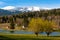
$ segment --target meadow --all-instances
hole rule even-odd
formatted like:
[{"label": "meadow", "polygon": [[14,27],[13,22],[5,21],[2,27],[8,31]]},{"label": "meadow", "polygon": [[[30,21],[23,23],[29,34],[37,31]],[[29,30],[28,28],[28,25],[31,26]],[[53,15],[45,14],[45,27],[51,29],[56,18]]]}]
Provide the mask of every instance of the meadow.
[{"label": "meadow", "polygon": [[34,34],[8,34],[0,33],[0,40],[60,40],[60,36],[49,36],[49,37],[45,35],[46,36],[42,35],[39,35],[38,37]]}]

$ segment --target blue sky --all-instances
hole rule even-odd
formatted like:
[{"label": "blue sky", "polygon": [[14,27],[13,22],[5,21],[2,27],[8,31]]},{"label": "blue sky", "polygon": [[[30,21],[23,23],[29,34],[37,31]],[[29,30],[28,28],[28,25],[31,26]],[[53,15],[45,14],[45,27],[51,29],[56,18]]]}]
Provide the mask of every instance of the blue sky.
[{"label": "blue sky", "polygon": [[24,6],[35,6],[42,7],[55,8],[60,8],[60,0],[0,0],[0,8],[8,6],[17,6],[15,7]]}]

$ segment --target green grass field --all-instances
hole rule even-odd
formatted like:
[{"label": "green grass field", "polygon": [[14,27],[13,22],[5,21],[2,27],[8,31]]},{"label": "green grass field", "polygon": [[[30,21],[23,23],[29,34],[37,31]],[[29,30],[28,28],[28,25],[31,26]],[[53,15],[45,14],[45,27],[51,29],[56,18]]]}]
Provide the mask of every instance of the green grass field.
[{"label": "green grass field", "polygon": [[[39,35],[38,37],[34,34],[12,34],[0,33],[0,40],[60,40],[60,36],[51,36],[47,37],[46,35]],[[7,30],[6,26],[9,24],[0,24],[0,28]],[[19,29],[20,30],[19,26],[18,28],[17,26],[16,29],[17,31]]]},{"label": "green grass field", "polygon": [[0,40],[60,40],[60,37],[58,36],[50,36],[48,37],[43,35],[39,35],[38,37],[34,34],[2,34],[4,33],[0,34]]}]

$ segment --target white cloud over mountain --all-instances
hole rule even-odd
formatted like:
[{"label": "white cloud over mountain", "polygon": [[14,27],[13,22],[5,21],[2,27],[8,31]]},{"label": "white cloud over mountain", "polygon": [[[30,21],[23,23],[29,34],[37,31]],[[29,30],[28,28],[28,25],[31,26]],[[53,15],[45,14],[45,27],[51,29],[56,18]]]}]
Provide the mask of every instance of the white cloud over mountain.
[{"label": "white cloud over mountain", "polygon": [[43,8],[35,6],[31,7],[19,7],[11,6],[7,6],[0,9],[9,10],[13,10],[24,11],[40,11],[42,9],[46,10],[50,10],[52,8],[42,7]]},{"label": "white cloud over mountain", "polygon": [[40,8],[35,6],[31,7],[28,7],[28,10],[33,11],[40,11]]},{"label": "white cloud over mountain", "polygon": [[[35,6],[31,7],[20,7],[19,11],[20,10],[25,10],[34,11],[40,11],[40,8]],[[3,7],[2,9],[7,10],[15,9],[16,11],[18,8],[19,7],[9,6],[5,6],[7,7]],[[21,8],[22,8],[23,9],[21,9]]]},{"label": "white cloud over mountain", "polygon": [[7,6],[2,8],[2,9],[6,10],[10,10],[16,8],[13,6]]},{"label": "white cloud over mountain", "polygon": [[49,10],[54,8],[43,7],[42,9]]},{"label": "white cloud over mountain", "polygon": [[40,7],[33,7],[33,11],[40,11]]}]

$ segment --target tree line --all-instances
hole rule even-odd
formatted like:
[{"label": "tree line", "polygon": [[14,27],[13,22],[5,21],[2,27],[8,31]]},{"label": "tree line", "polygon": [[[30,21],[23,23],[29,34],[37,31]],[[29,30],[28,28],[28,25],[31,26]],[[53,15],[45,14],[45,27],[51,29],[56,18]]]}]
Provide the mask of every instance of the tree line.
[{"label": "tree line", "polygon": [[26,17],[26,19],[30,17],[31,18],[38,17],[42,18],[40,17],[44,17],[44,19],[48,19],[48,15],[49,16],[51,17],[51,21],[55,16],[59,16],[60,14],[60,9],[53,9],[49,10],[43,10],[31,12],[29,11],[27,12],[23,12],[19,14],[9,16],[8,14],[8,16],[4,16],[0,17],[0,22],[2,23],[6,22],[4,23],[9,22],[10,22],[13,17],[14,21],[16,21],[16,18],[21,18],[25,19]]},{"label": "tree line", "polygon": [[[27,27],[28,29],[32,28],[32,32],[33,30],[37,36],[39,32],[46,32],[48,36],[51,32],[53,32],[55,28],[54,29],[55,25],[57,27],[56,25],[58,25],[54,23],[56,22],[52,22],[57,20],[55,19],[58,19],[57,22],[59,20],[60,16],[60,9],[52,9],[50,10],[43,10],[31,12],[30,11],[28,12],[23,12],[19,14],[14,15],[4,16],[0,17],[0,23],[10,23],[11,26],[8,28],[13,29],[15,29],[15,23],[17,18],[21,19],[21,17],[24,21],[23,22],[24,27]],[[60,26],[60,21],[58,23]],[[56,17],[57,18],[55,18],[55,17]],[[40,20],[40,18],[41,18],[41,19]],[[21,21],[21,20],[20,19],[20,21]],[[35,29],[37,30],[34,30]]]}]

